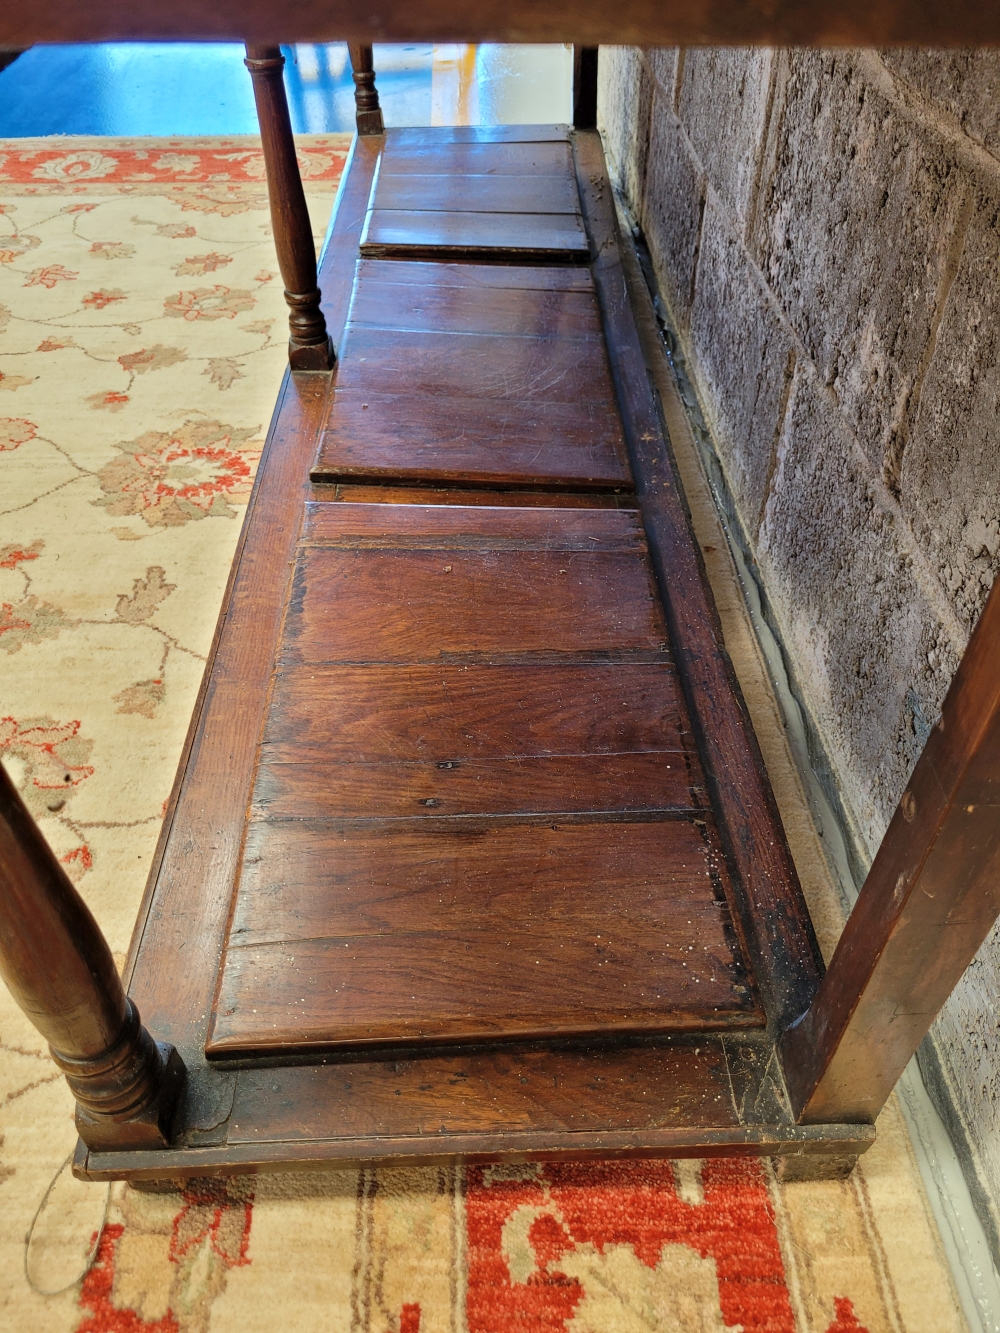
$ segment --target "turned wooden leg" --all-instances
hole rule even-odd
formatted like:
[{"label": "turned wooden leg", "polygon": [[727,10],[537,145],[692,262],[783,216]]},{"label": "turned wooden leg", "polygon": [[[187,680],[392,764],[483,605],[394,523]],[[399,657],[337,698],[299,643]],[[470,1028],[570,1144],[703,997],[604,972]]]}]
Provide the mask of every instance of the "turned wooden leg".
[{"label": "turned wooden leg", "polygon": [[597,122],[598,47],[591,47],[574,45],[573,50],[574,65],[573,74],[573,126],[578,129],[595,129]]},{"label": "turned wooden leg", "polygon": [[41,834],[6,772],[0,767],[0,974],[20,1007],[49,1043],[54,1061],[64,1073],[76,1099],[78,1133],[90,1149],[107,1151],[167,1147],[171,1120],[185,1080],[184,1064],[172,1046],[155,1043],[140,1022],[138,1011],[125,994],[109,948],[95,920]]},{"label": "turned wooden leg", "polygon": [[358,135],[375,135],[384,133],[384,123],[375,82],[375,75],[373,63],[373,49],[371,45],[349,44],[349,53],[355,87],[356,117]]},{"label": "turned wooden leg", "polygon": [[252,77],[267,176],[271,215],[278,261],[290,314],[289,362],[294,370],[329,370],[335,362],[335,354],[320,306],[321,294],[317,284],[316,255],[307,206],[299,172],[283,79],[284,60],[279,46],[246,45],[246,65]]}]

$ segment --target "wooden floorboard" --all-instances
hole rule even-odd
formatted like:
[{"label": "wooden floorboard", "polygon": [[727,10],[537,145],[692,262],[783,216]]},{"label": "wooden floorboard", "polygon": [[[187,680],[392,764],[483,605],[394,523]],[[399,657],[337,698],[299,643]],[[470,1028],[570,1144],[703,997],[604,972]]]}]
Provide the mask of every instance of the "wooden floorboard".
[{"label": "wooden floorboard", "polygon": [[575,181],[569,176],[540,177],[536,175],[529,176],[453,175],[439,173],[431,174],[379,175],[372,204],[375,210],[408,210],[481,213],[488,214],[557,214],[580,216],[580,203]]},{"label": "wooden floorboard", "polygon": [[567,141],[532,142],[447,142],[434,137],[421,142],[407,141],[390,133],[381,158],[380,176],[440,174],[476,176],[491,175],[519,177],[534,175],[572,179],[573,163],[571,148]]},{"label": "wooden floorboard", "polygon": [[351,325],[355,328],[396,329],[412,332],[478,334],[582,340],[604,344],[596,296],[592,291],[543,288],[527,289],[448,285],[437,280],[437,264],[424,274],[424,283],[397,282],[396,265],[376,267],[366,264],[359,278],[351,313]]},{"label": "wooden floorboard", "polygon": [[377,827],[295,819],[253,823],[208,1049],[210,1054],[390,1043],[719,1028],[763,1022],[734,944],[726,902],[708,889],[713,851],[701,828],[684,819],[648,823],[502,824],[487,820],[466,828],[434,818],[435,827]]},{"label": "wooden floorboard", "polygon": [[412,210],[376,208],[368,216],[361,242],[362,256],[386,259],[436,255],[502,258],[515,262],[530,257],[537,262],[585,262],[588,251],[587,237],[577,214]]},{"label": "wooden floorboard", "polygon": [[[666,659],[645,664],[572,662],[531,665],[452,664],[410,665],[308,665],[279,672],[264,724],[261,757],[267,763],[321,762],[342,763],[431,762],[445,764],[513,758],[525,759],[580,755],[625,755],[664,751],[694,755],[693,737],[676,671]],[[692,783],[701,787],[700,767],[692,758],[689,769]],[[379,725],[391,715],[392,726]]]}]

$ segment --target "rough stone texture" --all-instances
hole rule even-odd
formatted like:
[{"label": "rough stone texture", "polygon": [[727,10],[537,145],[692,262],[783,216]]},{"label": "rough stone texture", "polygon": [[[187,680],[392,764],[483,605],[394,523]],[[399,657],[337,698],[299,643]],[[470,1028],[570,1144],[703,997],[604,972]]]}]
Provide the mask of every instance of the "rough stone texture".
[{"label": "rough stone texture", "polygon": [[754,191],[759,142],[765,126],[773,53],[767,50],[706,48],[687,51],[680,90],[678,114],[710,183],[743,222],[747,217]]},{"label": "rough stone texture", "polygon": [[748,260],[744,248],[730,230],[729,223],[710,203],[705,210],[694,302],[690,318],[691,365],[732,493],[749,529],[756,534],[772,472],[794,364],[793,342],[769,303],[758,273]]},{"label": "rough stone texture", "polygon": [[797,369],[757,553],[762,576],[815,723],[826,742],[830,757],[871,854],[876,848],[933,723],[958,661],[914,575],[905,543],[835,405],[810,365]]},{"label": "rough stone texture", "polygon": [[[607,126],[607,147],[620,172],[617,182],[627,197],[637,200],[642,198],[646,166],[653,84],[641,52],[637,48],[619,47],[602,47],[600,54],[600,74],[598,96],[598,121]],[[614,108],[614,114],[607,116],[605,112],[608,106]]]},{"label": "rough stone texture", "polygon": [[[929,1039],[942,1078],[929,1080],[931,1091],[956,1139],[964,1144],[973,1168],[970,1183],[976,1204],[996,1253],[1000,1251],[1000,1162],[996,1146],[1000,1143],[1000,1040],[996,1020],[997,997],[1000,993],[1000,926],[996,926],[956,988],[934,1026]],[[921,1067],[929,1063],[922,1049]]]},{"label": "rough stone texture", "polygon": [[894,436],[903,418],[923,361],[965,181],[945,148],[915,140],[895,110],[860,77],[850,53],[805,51],[790,54],[780,113],[775,109],[770,153],[760,191],[753,251],[786,315],[828,385],[832,386],[873,465],[879,468],[897,452]]},{"label": "rough stone texture", "polygon": [[[1000,568],[1000,165],[999,53],[884,52],[881,58],[847,51],[635,53],[602,63],[601,124],[627,196],[643,227],[662,294],[678,334],[800,694],[862,858],[873,854],[939,708],[972,625]],[[936,1080],[1000,1265],[1000,935],[997,929],[981,950],[933,1029],[940,1078]],[[656,92],[646,123],[643,74]],[[788,365],[795,365],[789,394],[781,393]]]},{"label": "rough stone texture", "polygon": [[682,53],[676,48],[646,48],[644,52],[647,68],[659,92],[664,99],[668,107],[673,108],[677,89],[678,75],[682,68]]},{"label": "rough stone texture", "polygon": [[957,275],[953,282],[921,393],[912,433],[902,456],[901,501],[915,533],[936,569],[958,613],[970,632],[1000,567],[1000,293],[996,284],[1000,268],[1000,199],[983,194],[966,236]]},{"label": "rough stone texture", "polygon": [[653,262],[676,319],[686,324],[693,299],[704,199],[704,181],[687,150],[682,129],[658,93],[654,96],[646,163],[645,188],[641,196],[628,196],[637,202],[636,211],[648,242]]},{"label": "rough stone texture", "polygon": [[939,51],[905,48],[882,51],[883,62],[905,82],[931,99],[972,139],[1000,156],[1000,52],[989,49]]}]

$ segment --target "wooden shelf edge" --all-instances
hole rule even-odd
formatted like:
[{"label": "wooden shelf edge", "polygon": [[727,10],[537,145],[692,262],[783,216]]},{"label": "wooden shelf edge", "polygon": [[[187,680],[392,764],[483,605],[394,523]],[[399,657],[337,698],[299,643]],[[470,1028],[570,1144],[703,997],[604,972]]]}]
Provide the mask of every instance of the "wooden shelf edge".
[{"label": "wooden shelf edge", "polygon": [[874,1125],[837,1125],[811,1126],[782,1125],[711,1129],[673,1129],[653,1133],[629,1131],[591,1132],[556,1137],[532,1132],[510,1132],[502,1136],[417,1134],[388,1140],[344,1139],[262,1143],[121,1153],[93,1153],[79,1143],[72,1170],[77,1178],[90,1181],[166,1181],[191,1177],[294,1170],[341,1170],[380,1166],[429,1166],[507,1162],[604,1159],[693,1158],[726,1156],[838,1158],[859,1156],[875,1143]]}]

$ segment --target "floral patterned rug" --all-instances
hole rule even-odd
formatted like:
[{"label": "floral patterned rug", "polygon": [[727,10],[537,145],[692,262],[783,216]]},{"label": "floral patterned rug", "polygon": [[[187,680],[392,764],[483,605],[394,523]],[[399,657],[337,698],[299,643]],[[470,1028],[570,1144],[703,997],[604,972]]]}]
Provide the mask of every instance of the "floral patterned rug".
[{"label": "floral patterned rug", "polygon": [[[0,756],[121,957],[125,951],[198,686],[245,504],[285,362],[286,319],[273,251],[257,140],[49,140],[0,142]],[[39,1215],[25,1264],[25,1233],[74,1141],[71,1097],[34,1031],[0,987],[0,1327],[37,1333],[335,1333],[857,1333],[955,1333],[965,1327],[895,1103],[881,1117],[879,1140],[848,1182],[779,1186],[766,1162],[735,1161],[329,1173],[190,1182],[182,1193],[153,1195],[114,1186],[95,1265],[75,1283],[105,1207],[106,1191],[60,1174]],[[731,572],[713,555],[721,612],[825,944],[836,935],[838,908],[744,622]],[[322,233],[349,144],[338,136],[299,141],[314,227]]]}]

